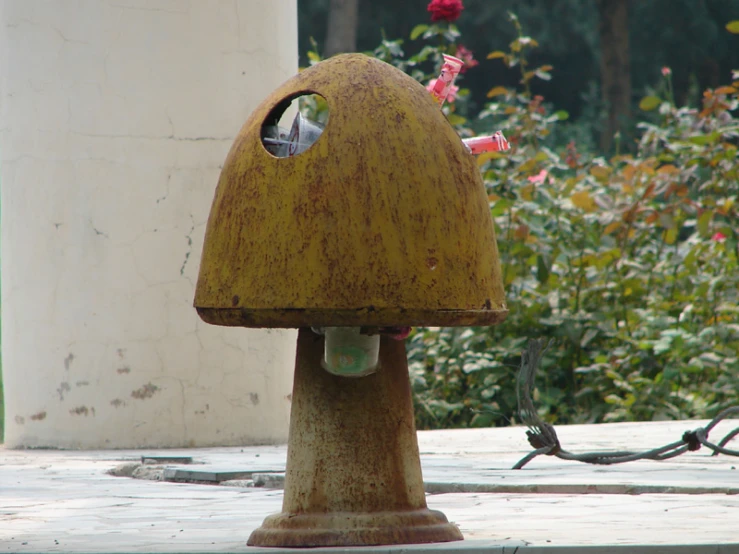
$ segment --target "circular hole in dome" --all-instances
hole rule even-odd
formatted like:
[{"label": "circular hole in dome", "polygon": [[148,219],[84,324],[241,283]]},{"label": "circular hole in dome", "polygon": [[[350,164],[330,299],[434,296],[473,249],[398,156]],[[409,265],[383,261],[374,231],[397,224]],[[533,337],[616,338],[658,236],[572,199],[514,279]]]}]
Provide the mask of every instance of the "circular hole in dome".
[{"label": "circular hole in dome", "polygon": [[277,157],[289,157],[298,155],[305,151],[318,140],[328,122],[329,112],[328,104],[325,98],[319,94],[308,92],[302,92],[287,98],[276,105],[262,124],[261,137],[263,145],[270,154]]}]

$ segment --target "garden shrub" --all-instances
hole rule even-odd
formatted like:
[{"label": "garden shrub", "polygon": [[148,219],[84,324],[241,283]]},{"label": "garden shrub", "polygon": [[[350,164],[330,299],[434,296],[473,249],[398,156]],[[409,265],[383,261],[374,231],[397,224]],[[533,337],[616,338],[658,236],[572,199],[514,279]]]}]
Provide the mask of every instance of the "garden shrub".
[{"label": "garden shrub", "polygon": [[739,159],[737,152],[739,121],[731,114],[737,110],[739,82],[704,92],[702,108],[676,107],[670,95],[670,70],[663,68],[664,98],[654,95],[642,99],[641,108],[655,111],[650,122],[638,124],[643,134],[631,153],[619,153],[609,158],[578,151],[575,141],[558,150],[547,141],[556,125],[568,115],[551,111],[540,96],[532,96],[528,84],[532,78],[549,78],[550,67],[528,69],[525,53],[537,43],[521,33],[507,53],[495,52],[490,56],[522,71],[522,90],[491,89],[492,100],[478,115],[490,131],[502,129],[512,144],[511,152],[484,154],[478,158],[494,217],[510,314],[505,322],[495,327],[463,329],[417,329],[408,346],[419,428],[504,425],[516,420],[515,375],[526,339],[545,336],[553,340],[538,372],[536,401],[544,420],[560,423],[710,417],[739,399],[739,212]]},{"label": "garden shrub", "polygon": [[[620,144],[612,157],[579,150],[577,142],[561,143],[566,112],[552,110],[541,96],[531,95],[531,80],[552,78],[552,66],[529,67],[526,54],[538,43],[524,34],[514,15],[510,16],[519,33],[507,52],[497,51],[487,56],[521,72],[520,90],[493,87],[488,94],[490,101],[474,118],[466,111],[463,75],[457,100],[443,109],[462,136],[501,129],[512,144],[511,151],[486,153],[478,157],[496,228],[505,288],[510,312],[505,322],[490,328],[417,328],[407,344],[418,428],[501,426],[517,422],[515,380],[522,351],[528,338],[548,338],[552,341],[538,372],[535,400],[543,420],[554,423],[673,419],[711,416],[739,400],[739,120],[734,117],[739,103],[739,75],[735,71],[733,84],[705,91],[700,107],[676,107],[671,92],[671,71],[664,67],[658,88],[639,103],[645,121],[638,125],[641,135],[635,144]],[[416,26],[411,38],[432,41],[413,56],[404,59],[401,41],[384,41],[373,54],[397,66],[425,84],[438,71],[441,53],[457,54],[459,34],[452,22]]]}]

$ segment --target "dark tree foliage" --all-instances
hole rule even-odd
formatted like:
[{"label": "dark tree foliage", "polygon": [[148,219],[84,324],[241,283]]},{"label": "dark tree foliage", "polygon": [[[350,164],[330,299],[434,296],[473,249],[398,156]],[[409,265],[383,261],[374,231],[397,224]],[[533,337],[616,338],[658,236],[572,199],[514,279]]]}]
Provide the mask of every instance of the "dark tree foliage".
[{"label": "dark tree foliage", "polygon": [[600,70],[601,95],[606,111],[605,123],[600,138],[601,151],[610,151],[614,135],[623,134],[628,128],[628,123],[631,118],[631,67],[629,21],[629,0],[598,0],[599,14]]},{"label": "dark tree foliage", "polygon": [[[521,76],[484,57],[493,50],[505,50],[516,34],[506,14],[510,10],[517,14],[524,29],[539,42],[540,48],[531,53],[531,65],[545,63],[554,65],[553,80],[536,82],[532,93],[543,95],[555,108],[569,111],[572,120],[586,124],[596,140],[602,129],[604,108],[601,100],[599,15],[597,3],[578,0],[512,0],[508,2],[492,2],[488,0],[466,0],[464,12],[458,22],[464,44],[474,52],[482,64],[465,75],[464,85],[473,91],[469,111],[477,112],[485,100],[485,93],[495,85],[515,86]],[[630,2],[629,18],[632,97],[634,109],[638,100],[660,81],[660,67],[672,67],[676,99],[679,105],[688,102],[696,104],[703,89],[728,81],[731,70],[739,66],[739,36],[725,33],[724,26],[730,20],[739,19],[739,0],[651,0]],[[422,47],[420,42],[407,39],[414,25],[429,22],[426,0],[399,2],[395,0],[360,0],[357,50],[362,51],[374,50],[384,34],[389,39],[405,38],[403,46],[407,54],[413,54]],[[305,54],[313,37],[324,50],[329,0],[298,0],[301,65],[307,65]]]},{"label": "dark tree foliage", "polygon": [[340,53],[356,51],[356,35],[358,24],[358,12],[359,0],[330,0],[326,37],[325,52],[327,56]]},{"label": "dark tree foliage", "polygon": [[668,66],[673,69],[673,78],[678,104],[695,103],[705,88],[718,86],[727,81],[730,71],[739,65],[739,36],[727,33],[724,27],[727,22],[739,18],[739,0],[652,0],[648,2],[632,2],[632,47],[633,83],[636,91],[643,91],[645,87],[654,83],[654,68]]}]

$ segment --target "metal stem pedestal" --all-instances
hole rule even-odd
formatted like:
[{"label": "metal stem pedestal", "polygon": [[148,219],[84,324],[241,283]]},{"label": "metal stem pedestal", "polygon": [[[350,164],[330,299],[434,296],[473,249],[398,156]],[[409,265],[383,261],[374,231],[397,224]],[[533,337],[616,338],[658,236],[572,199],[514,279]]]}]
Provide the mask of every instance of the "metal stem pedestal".
[{"label": "metal stem pedestal", "polygon": [[423,543],[462,540],[461,532],[441,512],[427,509],[421,471],[404,342],[383,337],[380,348],[380,367],[374,375],[358,378],[339,377],[328,373],[321,366],[325,339],[304,328],[299,331],[289,439],[285,491],[282,512],[266,518],[262,526],[253,532],[246,544],[254,546],[311,547]]}]

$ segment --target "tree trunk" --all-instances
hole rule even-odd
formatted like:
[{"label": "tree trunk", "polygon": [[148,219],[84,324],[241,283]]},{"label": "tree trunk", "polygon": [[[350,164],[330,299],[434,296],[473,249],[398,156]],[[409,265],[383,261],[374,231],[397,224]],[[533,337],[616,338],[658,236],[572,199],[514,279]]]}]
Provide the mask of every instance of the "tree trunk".
[{"label": "tree trunk", "polygon": [[620,132],[624,137],[631,114],[631,80],[628,11],[629,0],[598,0],[598,6],[600,18],[599,29],[601,52],[601,60],[600,65],[602,98],[607,110],[607,118],[606,125],[602,132],[600,144],[602,151],[607,152],[611,148],[615,133]]},{"label": "tree trunk", "polygon": [[329,57],[336,54],[344,52],[352,52],[356,51],[356,38],[357,32],[359,0],[331,0],[329,8],[326,42],[324,56]]}]

